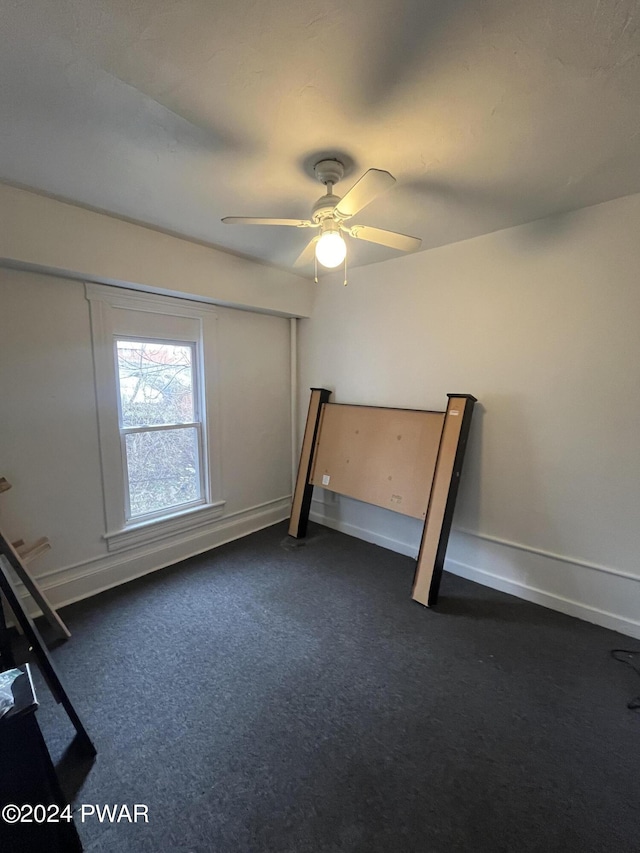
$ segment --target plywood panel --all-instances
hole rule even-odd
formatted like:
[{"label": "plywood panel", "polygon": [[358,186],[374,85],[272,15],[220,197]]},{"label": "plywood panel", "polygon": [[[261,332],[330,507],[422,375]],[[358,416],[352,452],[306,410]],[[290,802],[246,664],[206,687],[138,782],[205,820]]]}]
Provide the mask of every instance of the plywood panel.
[{"label": "plywood panel", "polygon": [[444,420],[444,413],[338,404],[324,404],[311,477],[311,483],[337,493],[420,519],[425,519]]}]

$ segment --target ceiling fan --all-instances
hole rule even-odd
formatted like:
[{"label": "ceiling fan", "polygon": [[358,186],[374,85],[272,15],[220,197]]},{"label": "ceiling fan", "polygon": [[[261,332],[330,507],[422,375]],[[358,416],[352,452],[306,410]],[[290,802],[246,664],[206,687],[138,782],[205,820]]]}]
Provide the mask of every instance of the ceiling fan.
[{"label": "ceiling fan", "polygon": [[317,200],[312,209],[311,219],[282,219],[258,217],[226,217],[221,220],[227,224],[262,225],[275,225],[319,229],[317,233],[304,249],[295,262],[294,266],[304,266],[315,258],[317,279],[317,262],[328,268],[335,268],[345,261],[345,285],[347,247],[343,234],[405,252],[417,251],[421,244],[421,239],[394,232],[364,225],[346,224],[349,220],[377,197],[395,184],[395,179],[389,172],[370,168],[342,198],[333,194],[333,186],[343,178],[344,165],[336,159],[323,159],[314,166],[315,177],[327,187],[327,192]]}]

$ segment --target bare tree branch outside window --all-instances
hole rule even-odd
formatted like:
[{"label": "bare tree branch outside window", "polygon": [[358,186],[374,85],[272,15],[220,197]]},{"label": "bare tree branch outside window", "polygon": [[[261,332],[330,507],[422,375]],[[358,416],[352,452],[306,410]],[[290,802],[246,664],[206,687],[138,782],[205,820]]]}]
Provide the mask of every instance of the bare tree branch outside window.
[{"label": "bare tree branch outside window", "polygon": [[116,346],[120,405],[120,423],[126,455],[131,518],[194,502],[201,498],[199,446],[199,425],[193,426],[197,419],[197,408],[194,404],[194,350],[191,345],[154,341],[134,341],[119,339]]}]

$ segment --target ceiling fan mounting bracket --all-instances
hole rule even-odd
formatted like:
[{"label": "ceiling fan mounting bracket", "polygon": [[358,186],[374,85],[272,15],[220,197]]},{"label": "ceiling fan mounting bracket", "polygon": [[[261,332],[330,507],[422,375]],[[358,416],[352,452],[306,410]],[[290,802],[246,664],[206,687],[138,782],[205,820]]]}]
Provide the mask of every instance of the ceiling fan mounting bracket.
[{"label": "ceiling fan mounting bracket", "polygon": [[314,168],[314,172],[318,180],[325,185],[330,184],[334,184],[340,181],[344,174],[344,166],[338,159],[324,159],[315,164]]}]

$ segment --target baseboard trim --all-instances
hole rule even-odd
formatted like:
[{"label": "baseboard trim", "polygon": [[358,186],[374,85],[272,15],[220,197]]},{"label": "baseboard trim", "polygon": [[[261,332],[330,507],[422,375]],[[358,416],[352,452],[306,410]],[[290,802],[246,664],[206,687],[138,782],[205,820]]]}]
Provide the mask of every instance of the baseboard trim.
[{"label": "baseboard trim", "polygon": [[619,632],[640,639],[640,621],[633,620],[536,587],[495,574],[458,561],[446,558],[445,563],[445,570],[467,579],[516,596],[520,598],[566,614]]},{"label": "baseboard trim", "polygon": [[[57,609],[207,551],[285,520],[290,514],[290,496],[284,496],[229,515],[213,523],[206,531],[198,530],[169,542],[163,540],[154,547],[150,545],[120,554],[112,554],[50,571],[37,579],[52,603]],[[446,558],[445,570],[467,579],[566,614],[640,639],[640,622],[519,581],[513,580],[457,560]],[[326,515],[323,502],[315,501],[310,516],[312,520],[331,528],[415,559],[417,555],[417,548],[405,542]],[[562,557],[487,536],[477,536],[505,547],[511,547],[563,562]],[[19,584],[18,590],[33,615],[39,615],[25,588]],[[638,581],[637,577],[613,571],[607,573]],[[597,566],[586,563],[576,563],[584,568],[599,570]],[[465,535],[474,535],[465,530],[459,530]]]},{"label": "baseboard trim", "polygon": [[[448,558],[445,561],[445,570],[470,580],[563,613],[619,632],[628,636],[640,639],[640,622],[582,602],[545,590]],[[326,513],[326,504],[321,501],[313,501],[310,517],[315,521],[328,527],[389,549],[413,558],[417,558],[417,548],[407,543],[333,517]],[[513,548],[545,558],[616,576],[625,581],[640,581],[640,577],[604,567],[571,559],[565,560],[562,556],[523,546],[483,534],[475,534],[479,538],[507,548]],[[454,532],[466,535],[475,535],[465,529],[454,529]]]},{"label": "baseboard trim", "polygon": [[597,563],[593,563],[569,556],[559,554],[505,539],[481,532],[458,527],[454,527],[452,531],[499,545],[556,561],[600,572],[633,581],[640,582],[640,576],[618,569]]},{"label": "baseboard trim", "polygon": [[[239,511],[213,522],[207,530],[198,529],[168,542],[164,540],[154,545],[149,545],[115,554],[111,554],[50,571],[38,577],[38,582],[54,607],[59,608],[195,556],[285,520],[290,515],[291,496],[285,496]],[[39,612],[22,584],[17,584],[17,590],[32,616],[38,616]]]},{"label": "baseboard trim", "polygon": [[[312,509],[310,513],[310,519],[325,526],[380,546],[417,560],[418,549],[400,540],[394,539],[364,528],[330,517],[323,512]],[[313,501],[313,503],[323,506],[321,502]]]}]

